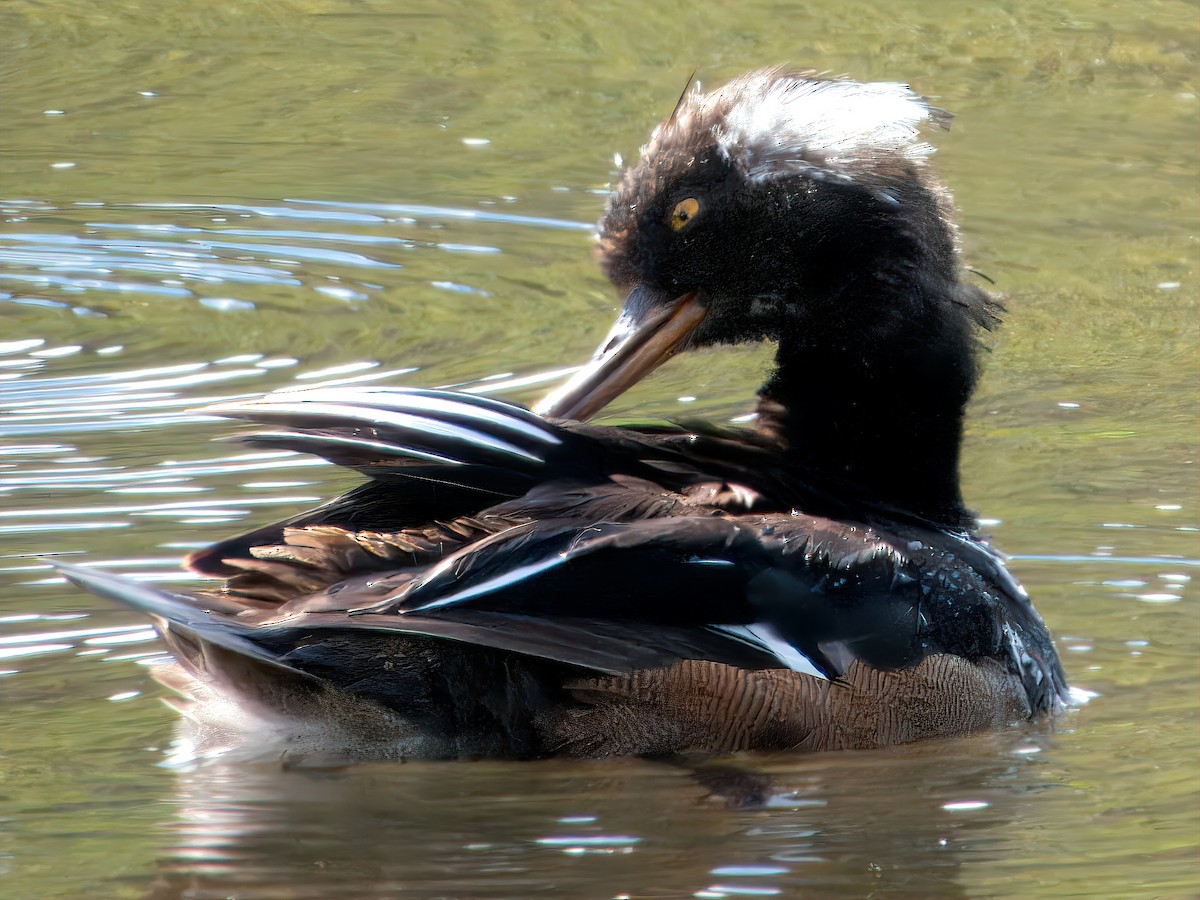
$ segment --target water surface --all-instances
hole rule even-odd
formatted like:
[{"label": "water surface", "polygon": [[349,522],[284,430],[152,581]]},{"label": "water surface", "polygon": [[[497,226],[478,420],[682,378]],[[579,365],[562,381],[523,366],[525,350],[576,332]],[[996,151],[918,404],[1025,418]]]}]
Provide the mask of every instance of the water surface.
[{"label": "water surface", "polygon": [[[7,0],[0,12],[5,120],[0,162],[0,889],[4,897],[756,897],[1196,897],[1200,821],[1197,419],[1197,16],[1190,3],[862,3],[546,6],[333,0],[219,4]],[[1006,295],[1010,312],[971,410],[964,487],[1056,634],[1071,681],[1100,696],[1056,725],[881,752],[739,758],[699,773],[642,761],[374,765],[339,769],[176,760],[172,714],[145,669],[161,652],[142,619],[65,587],[37,557],[44,553],[186,587],[176,563],[190,548],[311,505],[355,480],[316,460],[210,442],[237,427],[190,412],[199,404],[303,384],[350,382],[460,386],[527,403],[592,350],[617,304],[590,261],[589,236],[620,154],[631,157],[695,68],[706,83],[783,60],[871,79],[907,80],[958,115],[936,158],[959,201],[968,260]],[[613,418],[694,415],[726,419],[745,413],[769,355],[744,348],[681,358],[612,406]]]}]

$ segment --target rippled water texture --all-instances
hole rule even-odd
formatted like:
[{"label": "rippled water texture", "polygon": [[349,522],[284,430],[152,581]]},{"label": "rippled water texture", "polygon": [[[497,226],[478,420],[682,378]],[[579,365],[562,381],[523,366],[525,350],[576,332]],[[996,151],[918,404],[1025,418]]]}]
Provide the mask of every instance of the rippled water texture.
[{"label": "rippled water texture", "polygon": [[[330,0],[231,3],[8,0],[0,7],[4,122],[0,166],[0,897],[262,898],[1196,897],[1200,823],[1197,418],[1197,9],[1192,3],[809,3],[536,5]],[[336,770],[180,760],[172,747],[174,718],[144,668],[161,652],[144,620],[63,586],[38,554],[182,585],[176,562],[189,548],[302,508],[354,482],[354,477],[311,459],[211,442],[238,427],[188,411],[198,405],[289,385],[352,382],[461,386],[527,402],[592,349],[616,303],[591,264],[588,240],[619,153],[630,157],[695,68],[706,83],[780,61],[912,84],[958,114],[937,158],[959,201],[969,262],[1006,294],[1010,310],[971,413],[965,488],[1055,631],[1072,682],[1100,695],[1058,725],[881,752],[729,759],[697,773],[646,761],[373,765]],[[768,357],[754,348],[679,359],[613,406],[613,418],[743,415]]]}]

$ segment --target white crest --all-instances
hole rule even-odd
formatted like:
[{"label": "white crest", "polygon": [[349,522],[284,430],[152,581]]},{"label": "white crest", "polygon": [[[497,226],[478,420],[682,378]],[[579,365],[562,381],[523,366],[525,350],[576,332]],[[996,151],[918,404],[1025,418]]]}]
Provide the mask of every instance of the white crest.
[{"label": "white crest", "polygon": [[679,112],[679,119],[699,116],[714,120],[712,131],[721,152],[752,179],[762,179],[798,171],[817,170],[826,177],[848,178],[873,164],[895,158],[918,163],[933,152],[932,146],[917,139],[922,122],[943,123],[945,115],[901,83],[861,83],[845,80],[822,80],[784,74],[777,70],[763,70],[741,76],[708,95],[694,87]]}]

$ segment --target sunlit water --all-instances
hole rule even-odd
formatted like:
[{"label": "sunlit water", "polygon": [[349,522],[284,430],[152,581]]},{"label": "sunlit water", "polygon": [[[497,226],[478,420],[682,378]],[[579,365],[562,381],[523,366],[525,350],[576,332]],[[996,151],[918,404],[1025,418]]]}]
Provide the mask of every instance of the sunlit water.
[{"label": "sunlit water", "polygon": [[[482,5],[322,2],[154,5],[13,0],[2,7],[5,127],[0,156],[0,772],[0,897],[135,897],[1182,897],[1197,896],[1200,822],[1197,422],[1197,20],[1188,4],[910,4],[706,5],[689,11],[619,4],[568,12],[498,2]],[[211,442],[238,427],[192,411],[203,404],[288,386],[347,383],[454,385],[528,403],[589,352],[608,325],[615,301],[590,264],[588,239],[618,152],[630,156],[695,67],[707,81],[785,59],[871,78],[908,79],[959,115],[937,158],[959,199],[969,260],[1007,295],[1010,310],[971,413],[965,488],[1056,634],[1071,681],[1099,696],[1056,725],[872,753],[734,758],[697,771],[643,761],[376,765],[337,769],[186,759],[148,670],[161,649],[143,620],[64,587],[40,555],[187,586],[177,562],[188,549],[316,503],[355,479],[314,459]],[[679,359],[612,407],[614,418],[745,414],[768,354],[745,348]]]}]

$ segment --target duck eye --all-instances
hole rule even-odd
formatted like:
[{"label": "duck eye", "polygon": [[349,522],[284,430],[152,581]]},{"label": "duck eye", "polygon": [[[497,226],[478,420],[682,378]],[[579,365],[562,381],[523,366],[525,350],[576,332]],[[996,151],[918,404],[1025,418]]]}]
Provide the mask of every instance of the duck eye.
[{"label": "duck eye", "polygon": [[699,212],[699,202],[694,198],[687,198],[676,204],[669,218],[669,224],[672,229],[677,232],[681,231]]}]

